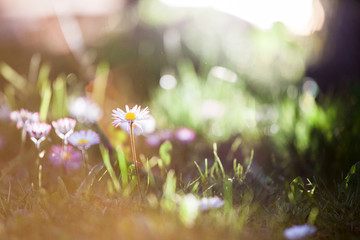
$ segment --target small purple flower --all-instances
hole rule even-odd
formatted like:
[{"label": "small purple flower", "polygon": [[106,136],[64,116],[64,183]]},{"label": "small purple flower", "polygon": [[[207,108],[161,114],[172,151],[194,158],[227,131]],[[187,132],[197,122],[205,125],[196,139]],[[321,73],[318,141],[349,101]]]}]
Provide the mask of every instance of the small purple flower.
[{"label": "small purple flower", "polygon": [[59,137],[65,141],[66,141],[67,138],[73,133],[75,125],[76,125],[76,120],[71,118],[62,118],[55,121],[53,121],[52,124],[54,128],[56,133]]},{"label": "small purple flower", "polygon": [[30,112],[26,110],[22,109],[18,111],[12,111],[10,114],[10,120],[16,123],[18,129],[23,128],[27,123],[31,123],[40,122],[40,117],[38,112]]},{"label": "small purple flower", "polygon": [[306,224],[302,225],[296,225],[289,228],[285,229],[283,234],[284,236],[285,237],[290,240],[297,240],[302,239],[311,235],[315,233],[316,232],[316,228],[317,227]]},{"label": "small purple flower", "polygon": [[88,131],[82,130],[81,131],[77,131],[72,134],[68,139],[69,142],[74,146],[78,148],[83,151],[86,150],[93,145],[101,143],[100,142],[100,138],[97,133],[91,130],[86,130]]},{"label": "small purple flower", "polygon": [[82,163],[82,153],[71,146],[67,146],[65,151],[64,152],[64,147],[59,145],[52,145],[48,157],[50,161],[54,166],[58,167],[63,165],[65,167],[66,171],[70,171],[79,169],[81,167]]},{"label": "small purple flower", "polygon": [[152,134],[146,137],[146,143],[151,147],[156,147],[160,145],[162,140],[161,139],[159,135],[155,133],[156,134]]},{"label": "small purple flower", "polygon": [[167,140],[169,140],[169,142],[172,138],[172,132],[168,130],[161,130],[156,132],[152,134],[151,134],[146,137],[146,143],[151,147],[156,147],[162,145],[160,144]]},{"label": "small purple flower", "polygon": [[175,135],[176,139],[183,143],[189,143],[194,141],[196,137],[196,133],[192,129],[185,127],[180,127],[175,133]]},{"label": "small purple flower", "polygon": [[50,133],[51,129],[51,125],[50,125],[46,123],[35,122],[31,123],[27,123],[24,128],[27,133],[30,137],[30,138],[36,145],[39,148],[41,142],[45,140],[48,134]]},{"label": "small purple flower", "polygon": [[224,205],[224,201],[218,197],[216,195],[215,197],[205,198],[200,199],[199,202],[199,209],[203,211],[205,211],[211,209],[216,209],[222,207]]}]

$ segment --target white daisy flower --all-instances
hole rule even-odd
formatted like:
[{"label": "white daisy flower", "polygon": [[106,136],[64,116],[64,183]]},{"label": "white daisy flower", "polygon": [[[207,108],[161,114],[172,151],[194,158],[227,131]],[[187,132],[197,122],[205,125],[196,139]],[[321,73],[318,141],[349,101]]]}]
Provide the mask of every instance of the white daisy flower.
[{"label": "white daisy flower", "polygon": [[[134,125],[133,131],[134,135],[146,135],[150,134],[155,131],[156,125],[155,119],[151,116],[149,114],[149,117],[145,120],[147,121],[141,121]],[[122,130],[127,132],[130,133],[129,123],[127,122],[123,122],[119,124],[119,126]]]},{"label": "white daisy flower", "polygon": [[25,130],[30,137],[30,138],[36,145],[38,149],[40,147],[40,143],[45,140],[48,134],[50,133],[51,129],[51,125],[50,125],[46,123],[34,122],[36,123],[27,123],[24,128],[25,128]]},{"label": "white daisy flower", "polygon": [[59,137],[65,141],[66,141],[67,138],[73,133],[75,125],[76,125],[76,120],[71,118],[62,118],[52,122],[52,126],[54,127],[56,133]]},{"label": "white daisy flower", "polygon": [[74,146],[78,148],[83,151],[86,150],[93,145],[101,143],[100,142],[100,138],[97,133],[91,130],[86,130],[88,131],[82,130],[81,131],[77,131],[72,134],[68,139],[69,142]]},{"label": "white daisy flower", "polygon": [[296,225],[286,229],[285,230],[283,234],[284,236],[285,237],[290,240],[295,240],[302,239],[311,235],[315,233],[316,232],[316,228],[317,227],[306,224],[302,225]]},{"label": "white daisy flower", "polygon": [[123,123],[127,123],[128,125],[128,130],[131,124],[132,124],[142,130],[142,125],[138,122],[141,121],[150,119],[148,107],[145,108],[141,110],[141,106],[137,106],[137,105],[131,109],[126,104],[126,112],[118,108],[115,110],[113,110],[113,114],[112,115],[114,120],[113,122],[113,126],[117,127],[122,125]]}]

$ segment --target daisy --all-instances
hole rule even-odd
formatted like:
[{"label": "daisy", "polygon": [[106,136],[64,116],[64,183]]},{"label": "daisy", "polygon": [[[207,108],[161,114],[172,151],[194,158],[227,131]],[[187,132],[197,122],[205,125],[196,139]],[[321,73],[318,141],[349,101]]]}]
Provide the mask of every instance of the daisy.
[{"label": "daisy", "polygon": [[65,144],[67,143],[67,138],[73,133],[75,125],[76,125],[76,120],[71,118],[62,118],[52,122],[52,126],[53,126],[57,135],[62,139],[63,139]]},{"label": "daisy", "polygon": [[315,233],[316,232],[316,228],[317,227],[306,224],[302,225],[296,225],[286,229],[285,230],[283,234],[284,236],[285,237],[290,240],[295,240],[302,239],[311,235]]},{"label": "daisy", "polygon": [[68,146],[65,151],[62,146],[58,145],[53,145],[48,156],[48,158],[53,165],[57,167],[62,166],[64,166],[66,171],[70,171],[79,169],[81,167],[82,161],[82,153],[71,146]]},{"label": "daisy", "polygon": [[28,123],[40,122],[40,117],[38,112],[30,112],[24,109],[22,109],[18,111],[12,111],[10,114],[10,120],[16,123],[18,129],[22,128]]},{"label": "daisy", "polygon": [[113,126],[117,127],[121,125],[123,123],[127,123],[128,125],[128,130],[133,124],[141,129],[142,129],[142,127],[139,121],[146,120],[150,119],[148,107],[145,108],[141,110],[141,106],[137,106],[137,105],[131,109],[130,110],[127,104],[126,106],[126,112],[118,108],[115,110],[113,110],[113,112],[112,116],[114,120],[113,122]]},{"label": "daisy", "polygon": [[91,130],[86,130],[88,131],[82,130],[81,131],[77,131],[72,134],[69,136],[68,141],[74,146],[78,148],[82,151],[84,151],[91,147],[92,145],[99,144],[100,142],[100,138],[97,133]]},{"label": "daisy", "polygon": [[92,145],[99,144],[100,142],[100,138],[97,133],[91,130],[80,130],[82,131],[77,131],[72,134],[68,139],[69,142],[74,146],[81,150],[82,156],[84,160],[86,168],[85,169],[85,174],[88,174],[90,170],[90,165],[88,161],[88,156],[86,152],[86,150],[92,146]]},{"label": "daisy", "polygon": [[[150,114],[146,120],[147,121],[140,121],[135,125],[134,123],[133,127],[133,131],[134,135],[138,136],[139,135],[148,135],[155,131],[156,124],[155,120]],[[122,130],[128,132],[130,135],[130,130],[129,123],[127,122],[123,122],[118,125]]]},{"label": "daisy", "polygon": [[205,198],[200,199],[199,202],[199,206],[200,210],[205,211],[211,209],[216,209],[222,207],[224,205],[224,201],[218,197],[216,195],[215,197]]},{"label": "daisy", "polygon": [[50,133],[51,129],[51,125],[50,125],[46,123],[34,122],[32,123],[27,123],[24,128],[27,133],[30,137],[30,138],[35,144],[38,149],[40,148],[40,143],[45,140],[48,134]]},{"label": "daisy", "polygon": [[141,106],[135,105],[131,110],[126,104],[126,112],[118,108],[114,110],[112,116],[114,120],[113,122],[113,126],[117,127],[122,125],[123,124],[127,124],[127,129],[130,130],[130,139],[133,161],[133,162],[135,166],[135,171],[137,178],[137,182],[138,182],[137,186],[141,197],[142,197],[142,194],[140,188],[140,179],[137,160],[136,159],[135,134],[134,130],[134,126],[138,128],[143,132],[143,128],[139,122],[143,121],[144,120],[148,120],[152,117],[150,117],[148,107],[145,108],[141,110]]}]

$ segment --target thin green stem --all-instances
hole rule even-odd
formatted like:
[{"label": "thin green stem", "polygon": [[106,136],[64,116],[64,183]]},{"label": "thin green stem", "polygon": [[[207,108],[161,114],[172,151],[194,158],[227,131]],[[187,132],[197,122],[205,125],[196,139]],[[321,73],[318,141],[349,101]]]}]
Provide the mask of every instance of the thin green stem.
[{"label": "thin green stem", "polygon": [[64,157],[64,155],[67,155],[68,154],[67,150],[68,152],[68,144],[67,139],[68,138],[64,137],[63,142],[63,147],[61,157],[62,165],[62,169],[63,173],[67,174],[65,173],[67,173],[66,164]]},{"label": "thin green stem", "polygon": [[21,133],[21,140],[20,153],[24,152],[23,151],[26,139],[26,133],[25,126],[23,126]]},{"label": "thin green stem", "polygon": [[139,193],[142,200],[142,193],[140,187],[140,178],[139,171],[137,163],[136,155],[135,138],[133,128],[133,122],[131,122],[130,125],[130,138],[131,146],[133,161],[135,168],[135,172],[137,179],[137,185]]},{"label": "thin green stem", "polygon": [[38,169],[38,179],[39,191],[42,187],[42,166],[43,165],[39,164]]},{"label": "thin green stem", "polygon": [[43,153],[41,152],[40,145],[40,143],[42,142],[38,141],[34,143],[36,144],[35,145],[38,152],[36,162],[36,167],[38,171],[38,183],[39,191],[42,187],[42,166],[40,162],[41,158],[43,157]]},{"label": "thin green stem", "polygon": [[88,162],[88,156],[85,149],[83,148],[81,149],[82,155],[82,157],[85,164],[85,177],[89,174],[90,170],[90,166]]}]

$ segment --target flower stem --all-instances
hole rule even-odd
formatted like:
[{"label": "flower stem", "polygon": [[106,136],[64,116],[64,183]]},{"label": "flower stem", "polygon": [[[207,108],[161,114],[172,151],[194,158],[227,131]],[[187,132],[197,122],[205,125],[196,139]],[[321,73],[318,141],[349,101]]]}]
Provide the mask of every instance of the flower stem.
[{"label": "flower stem", "polygon": [[39,164],[38,169],[38,179],[39,191],[42,187],[42,166],[43,165]]},{"label": "flower stem", "polygon": [[21,153],[23,152],[26,139],[26,134],[25,125],[22,129],[21,134],[21,138],[20,153]]},{"label": "flower stem", "polygon": [[135,140],[133,128],[133,122],[131,122],[130,125],[130,138],[133,161],[135,168],[135,172],[137,179],[137,185],[139,193],[142,200],[142,193],[140,187],[140,178],[139,171],[137,163],[136,156]]},{"label": "flower stem", "polygon": [[83,148],[81,149],[82,155],[82,157],[85,164],[85,177],[89,174],[90,170],[90,166],[88,162],[88,156],[85,149]]},{"label": "flower stem", "polygon": [[38,152],[36,162],[36,167],[38,171],[38,183],[39,191],[42,187],[42,166],[40,162],[43,156],[43,152],[42,154],[40,147],[40,143],[38,140],[35,144],[36,148]]}]

